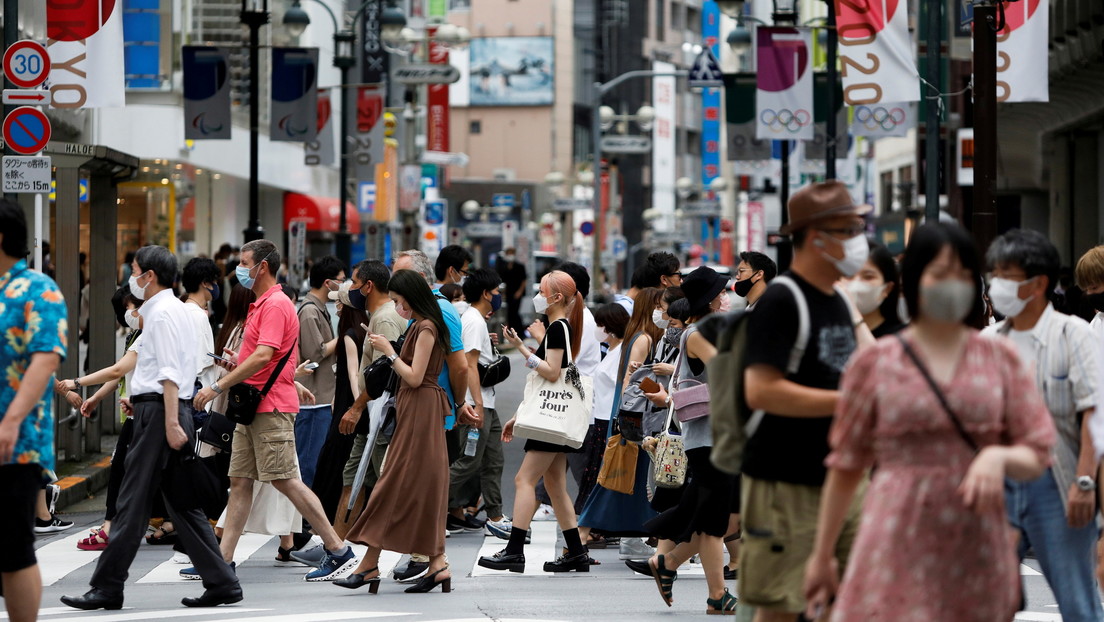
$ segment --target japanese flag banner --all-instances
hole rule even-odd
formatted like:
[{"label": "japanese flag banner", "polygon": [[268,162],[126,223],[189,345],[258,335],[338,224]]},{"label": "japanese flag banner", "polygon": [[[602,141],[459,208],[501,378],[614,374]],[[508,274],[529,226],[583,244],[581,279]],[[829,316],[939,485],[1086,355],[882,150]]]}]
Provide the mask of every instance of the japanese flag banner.
[{"label": "japanese flag banner", "polygon": [[75,0],[68,2],[46,2],[48,48],[51,64],[49,83],[53,108],[77,109],[83,108],[121,107],[125,105],[123,31],[122,18],[123,0]]},{"label": "japanese flag banner", "polygon": [[836,0],[836,15],[841,72],[845,103],[854,106],[894,102],[918,101],[920,97],[919,79],[908,30],[907,6],[905,0]]},{"label": "japanese flag banner", "polygon": [[1012,2],[1004,4],[1005,26],[997,35],[997,100],[1003,102],[1045,102],[1049,100],[1048,79],[1048,38],[1049,0],[1024,0],[1019,2]]}]

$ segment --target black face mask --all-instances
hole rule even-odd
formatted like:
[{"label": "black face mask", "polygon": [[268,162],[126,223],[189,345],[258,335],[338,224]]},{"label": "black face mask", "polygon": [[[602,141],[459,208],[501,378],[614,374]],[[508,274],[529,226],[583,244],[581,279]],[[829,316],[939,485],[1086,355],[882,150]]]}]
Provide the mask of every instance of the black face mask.
[{"label": "black face mask", "polygon": [[746,298],[755,284],[750,276],[750,278],[735,282],[733,290],[740,297]]},{"label": "black face mask", "polygon": [[1100,311],[1104,311],[1104,292],[1093,294],[1085,294],[1084,299],[1091,305],[1094,310]]}]

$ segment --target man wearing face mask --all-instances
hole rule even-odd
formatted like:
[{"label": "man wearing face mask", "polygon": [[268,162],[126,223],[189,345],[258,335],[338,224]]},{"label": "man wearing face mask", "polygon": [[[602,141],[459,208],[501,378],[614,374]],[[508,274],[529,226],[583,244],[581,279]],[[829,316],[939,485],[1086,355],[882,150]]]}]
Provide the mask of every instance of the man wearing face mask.
[{"label": "man wearing face mask", "polygon": [[520,334],[524,334],[525,326],[520,315],[520,308],[526,292],[527,274],[525,265],[517,261],[516,250],[512,248],[505,248],[499,258],[500,259],[496,264],[496,269],[500,276],[505,288],[503,292],[504,300],[507,310],[507,325]]},{"label": "man wearing face mask", "polygon": [[442,249],[437,258],[434,265],[434,275],[436,279],[436,285],[433,289],[439,289],[441,285],[451,283],[462,284],[469,273],[469,269],[474,258],[470,251],[458,245],[449,245]]},{"label": "man wearing face mask", "polygon": [[310,290],[303,299],[297,311],[299,330],[298,359],[319,364],[313,373],[301,378],[300,383],[315,396],[315,405],[301,404],[295,420],[295,439],[301,477],[305,485],[312,486],[318,457],[326,437],[332,415],[332,405],[336,384],[334,365],[336,361],[335,353],[338,341],[334,334],[332,320],[326,305],[331,290],[336,289],[345,278],[345,266],[337,257],[330,255],[319,258],[312,264],[309,275]]},{"label": "man wearing face mask", "polygon": [[[749,317],[744,394],[750,407],[767,413],[747,442],[743,466],[742,495],[743,544],[740,556],[740,603],[757,607],[756,622],[794,622],[804,609],[803,570],[814,545],[819,499],[826,475],[824,461],[829,452],[828,435],[838,398],[841,372],[860,343],[874,343],[859,313],[834,285],[840,278],[853,276],[867,260],[868,248],[862,216],[872,209],[867,205],[856,205],[844,183],[833,181],[808,185],[794,194],[788,203],[789,221],[779,232],[793,236],[794,254],[791,270],[783,275],[796,286],[800,299],[780,276],[756,302],[756,312]],[[841,554],[844,560],[857,529],[859,504],[855,506],[843,530]],[[809,332],[806,344],[798,344],[800,305],[807,312]],[[790,372],[790,360],[796,350],[802,353],[796,372]],[[783,521],[791,525],[784,533],[775,530]]]},{"label": "man wearing face mask", "polygon": [[751,311],[766,290],[767,286],[777,273],[777,267],[774,261],[763,253],[752,251],[740,252],[740,262],[737,268],[737,280],[732,290],[739,296],[746,299],[747,303],[746,310]]},{"label": "man wearing face mask", "polygon": [[1007,319],[985,329],[984,335],[1008,337],[1016,346],[1022,360],[1033,365],[1037,383],[1056,426],[1058,441],[1052,451],[1052,465],[1040,478],[1029,482],[1005,481],[1006,505],[1010,524],[1020,532],[1019,554],[1022,560],[1029,546],[1033,548],[1058,603],[1063,620],[1104,621],[1104,614],[1094,577],[1093,546],[1096,540],[1096,461],[1091,442],[1081,442],[1089,436],[1090,421],[1095,417],[1095,393],[1098,383],[1097,362],[1092,331],[1084,320],[1056,312],[1050,299],[1060,267],[1059,251],[1040,232],[1016,229],[996,238],[985,255],[991,274],[989,295],[995,310]]}]

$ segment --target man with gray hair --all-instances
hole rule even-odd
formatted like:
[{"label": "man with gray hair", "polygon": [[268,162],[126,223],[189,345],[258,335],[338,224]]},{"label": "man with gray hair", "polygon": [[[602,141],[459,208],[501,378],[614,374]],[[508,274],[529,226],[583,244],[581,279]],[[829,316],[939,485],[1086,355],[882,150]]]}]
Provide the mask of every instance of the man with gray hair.
[{"label": "man with gray hair", "polygon": [[1082,319],[1057,312],[1051,302],[1060,266],[1059,252],[1047,238],[1037,231],[1014,229],[995,239],[985,255],[991,276],[988,293],[995,310],[1007,319],[985,329],[984,335],[1009,337],[1023,360],[1035,368],[1036,383],[1053,418],[1059,436],[1051,454],[1051,466],[1040,478],[1029,482],[1005,481],[1006,507],[1009,522],[1020,536],[1019,553],[1021,560],[1032,547],[1056,599],[1064,621],[1104,621],[1104,614],[1094,575],[1094,559],[1096,491],[1096,460],[1088,431],[1091,419],[1095,417],[1095,397],[1098,381],[1095,342],[1090,326]]},{"label": "man with gray hair", "polygon": [[[191,411],[188,406],[194,392],[197,368],[195,348],[180,347],[198,340],[188,312],[172,290],[178,271],[177,259],[163,246],[145,246],[137,252],[131,266],[130,291],[136,298],[146,301],[139,311],[143,318],[143,339],[132,378],[128,383],[129,398],[134,410],[134,431],[126,459],[126,471],[121,484],[110,544],[100,557],[90,583],[93,588],[80,597],[62,596],[63,604],[82,609],[120,609],[123,604],[123,587],[146,526],[154,494],[160,489],[162,470],[175,465],[182,455],[190,452],[195,436]],[[184,598],[181,603],[190,607],[209,607],[242,601],[242,590],[233,569],[222,558],[213,532],[202,510],[177,504],[179,496],[171,486],[164,494],[167,509],[205,588],[204,594],[197,598]]]}]

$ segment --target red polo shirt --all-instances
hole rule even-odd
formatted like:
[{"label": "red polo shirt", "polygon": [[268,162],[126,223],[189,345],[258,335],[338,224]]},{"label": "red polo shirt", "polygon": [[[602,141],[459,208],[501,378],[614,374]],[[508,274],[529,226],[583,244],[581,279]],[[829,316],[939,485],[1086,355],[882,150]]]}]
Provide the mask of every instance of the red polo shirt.
[{"label": "red polo shirt", "polygon": [[245,382],[259,390],[263,389],[282,357],[291,351],[290,357],[270,390],[260,404],[258,412],[272,412],[297,413],[299,409],[298,395],[294,383],[294,374],[297,364],[297,358],[294,349],[300,329],[294,305],[277,283],[250,305],[246,319],[243,339],[238,357],[238,361],[245,361],[261,344],[277,350],[268,364]]}]

